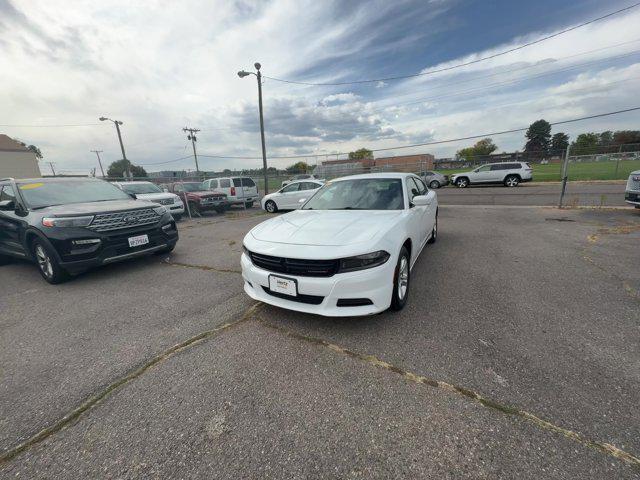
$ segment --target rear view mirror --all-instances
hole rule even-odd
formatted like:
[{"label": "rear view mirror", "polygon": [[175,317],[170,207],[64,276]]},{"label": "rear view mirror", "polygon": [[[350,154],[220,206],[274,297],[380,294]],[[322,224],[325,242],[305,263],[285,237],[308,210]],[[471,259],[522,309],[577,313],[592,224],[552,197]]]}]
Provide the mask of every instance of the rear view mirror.
[{"label": "rear view mirror", "polygon": [[14,211],[15,209],[15,201],[13,200],[3,200],[5,201],[0,201],[0,210],[5,211]]}]

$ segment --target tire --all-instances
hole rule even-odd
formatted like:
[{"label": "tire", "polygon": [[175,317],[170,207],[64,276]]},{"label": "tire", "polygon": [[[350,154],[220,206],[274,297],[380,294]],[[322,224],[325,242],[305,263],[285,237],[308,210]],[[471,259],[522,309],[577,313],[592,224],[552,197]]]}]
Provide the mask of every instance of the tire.
[{"label": "tire", "polygon": [[434,226],[432,230],[430,239],[426,242],[429,244],[433,244],[436,243],[437,239],[438,219],[438,213],[436,212],[435,222]]},{"label": "tire", "polygon": [[429,188],[434,189],[439,189],[441,185],[440,184],[437,180],[434,180],[429,183]]},{"label": "tire", "polygon": [[219,214],[223,214],[225,213],[227,209],[224,207],[219,207],[214,210]]},{"label": "tire", "polygon": [[249,202],[245,202],[245,207],[248,208],[252,208],[254,203],[253,201],[247,201]]},{"label": "tire", "polygon": [[403,246],[400,252],[394,274],[392,299],[390,308],[394,311],[398,311],[403,309],[407,302],[410,284],[410,257],[409,252],[405,246]]},{"label": "tire", "polygon": [[520,181],[519,177],[515,175],[510,175],[506,177],[504,181],[504,185],[507,187],[517,187]]},{"label": "tire", "polygon": [[62,268],[59,264],[54,253],[49,246],[39,239],[37,237],[32,243],[32,253],[41,276],[50,284],[58,284],[68,280],[70,276],[67,271]]},{"label": "tire", "polygon": [[0,253],[0,266],[5,265],[10,263],[12,259],[13,258],[5,255],[1,255]]},{"label": "tire", "polygon": [[460,178],[456,179],[455,184],[458,188],[467,188],[469,185],[469,180],[465,177]]},{"label": "tire", "polygon": [[265,204],[265,210],[269,213],[276,213],[278,210],[278,208],[276,204],[273,200],[268,200]]}]

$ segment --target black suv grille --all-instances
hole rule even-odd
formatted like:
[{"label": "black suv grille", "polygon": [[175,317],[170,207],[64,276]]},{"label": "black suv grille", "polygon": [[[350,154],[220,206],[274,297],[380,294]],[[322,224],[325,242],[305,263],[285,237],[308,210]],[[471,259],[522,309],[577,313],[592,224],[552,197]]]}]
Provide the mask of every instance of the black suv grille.
[{"label": "black suv grille", "polygon": [[99,214],[95,216],[93,221],[88,228],[98,232],[103,232],[152,224],[157,223],[160,217],[152,208],[112,213]]},{"label": "black suv grille", "polygon": [[271,256],[249,252],[250,257],[254,265],[265,270],[279,273],[283,273],[300,276],[323,277],[329,277],[337,273],[338,267],[338,260],[315,260],[295,259]]}]

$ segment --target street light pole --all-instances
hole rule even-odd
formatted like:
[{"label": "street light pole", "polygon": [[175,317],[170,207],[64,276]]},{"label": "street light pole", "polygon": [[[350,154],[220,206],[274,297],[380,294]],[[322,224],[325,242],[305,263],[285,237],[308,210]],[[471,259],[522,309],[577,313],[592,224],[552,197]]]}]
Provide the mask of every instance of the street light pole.
[{"label": "street light pole", "polygon": [[117,120],[113,120],[109,118],[105,117],[100,117],[99,120],[102,121],[111,121],[116,126],[117,134],[122,154],[123,160],[125,161],[126,171],[126,175],[128,178],[132,178],[131,171],[131,165],[128,159],[127,159],[124,147],[120,130],[120,126],[124,122]]},{"label": "street light pole", "polygon": [[268,182],[267,165],[266,150],[264,126],[263,111],[262,88],[261,64],[257,62],[254,65],[256,72],[250,72],[242,71],[238,72],[238,76],[242,78],[251,74],[256,76],[258,85],[259,116],[260,121],[261,141],[263,165],[264,183],[265,195],[268,194]]}]

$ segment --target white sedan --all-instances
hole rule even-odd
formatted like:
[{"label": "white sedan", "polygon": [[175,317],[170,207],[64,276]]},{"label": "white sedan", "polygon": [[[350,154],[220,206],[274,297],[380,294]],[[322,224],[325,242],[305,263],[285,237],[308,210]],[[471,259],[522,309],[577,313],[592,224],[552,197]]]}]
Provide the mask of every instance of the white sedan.
[{"label": "white sedan", "polygon": [[328,182],[298,210],[265,221],[253,228],[244,238],[241,262],[245,293],[254,299],[284,308],[329,316],[346,316],[374,314],[388,309],[399,310],[405,306],[409,294],[411,270],[426,243],[436,242],[438,207],[436,192],[429,190],[417,175],[402,173],[380,173],[345,177]]},{"label": "white sedan", "polygon": [[274,213],[280,210],[291,210],[298,209],[301,205],[301,200],[305,200],[311,197],[325,183],[317,180],[303,180],[289,183],[278,191],[264,196],[261,201],[262,208],[270,213]]}]

